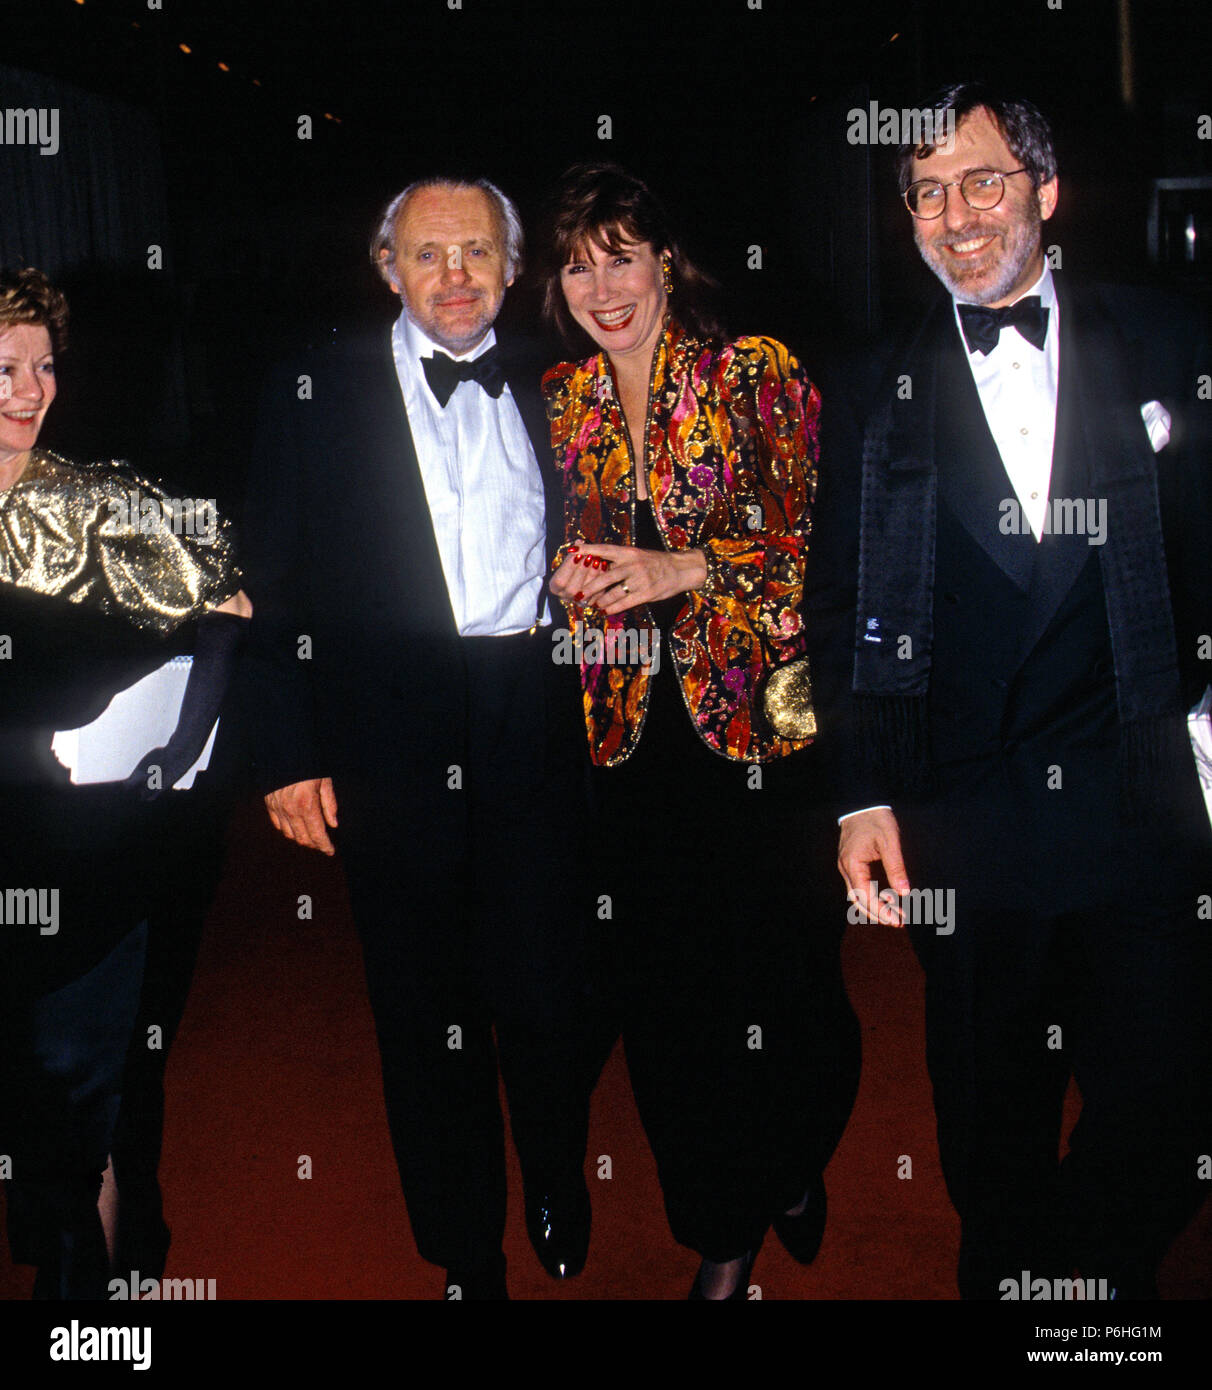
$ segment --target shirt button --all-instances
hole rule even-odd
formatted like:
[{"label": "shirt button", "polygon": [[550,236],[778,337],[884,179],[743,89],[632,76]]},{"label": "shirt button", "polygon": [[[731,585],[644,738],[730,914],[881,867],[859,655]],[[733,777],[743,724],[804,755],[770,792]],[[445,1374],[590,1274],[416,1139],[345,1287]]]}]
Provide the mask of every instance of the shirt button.
[{"label": "shirt button", "polygon": [[1028,435],[1028,430],[1025,426],[1020,429],[1020,434],[1024,436]]},{"label": "shirt button", "polygon": [[1033,490],[1030,495],[1031,499],[1034,500],[1038,499],[1039,493]]},{"label": "shirt button", "polygon": [[1019,362],[1013,362],[1012,365],[1015,370],[1017,370],[1021,367]]}]

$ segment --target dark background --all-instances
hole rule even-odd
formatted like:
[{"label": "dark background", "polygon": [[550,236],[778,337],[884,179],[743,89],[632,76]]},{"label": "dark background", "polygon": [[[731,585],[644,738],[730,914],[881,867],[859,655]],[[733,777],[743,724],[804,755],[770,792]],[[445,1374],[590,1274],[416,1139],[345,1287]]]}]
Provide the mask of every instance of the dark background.
[{"label": "dark background", "polygon": [[[40,0],[38,7],[0,2],[0,107],[55,106],[61,110],[60,154],[0,144],[0,263],[40,265],[70,293],[75,329],[43,441],[70,453],[129,457],[150,472],[213,494],[238,513],[259,384],[272,362],[359,319],[390,321],[398,307],[367,263],[366,242],[381,205],[415,176],[452,167],[486,173],[517,199],[529,228],[559,173],[574,159],[612,157],[646,178],[667,203],[690,251],[724,284],[731,330],[774,334],[820,368],[916,306],[934,282],[918,260],[894,186],[890,150],[847,143],[847,111],[859,105],[915,106],[932,87],[959,76],[986,76],[1032,97],[1053,119],[1060,156],[1062,201],[1044,241],[1062,248],[1064,274],[1164,281],[1212,298],[1212,192],[1172,193],[1160,259],[1149,260],[1148,214],[1154,178],[1212,176],[1212,140],[1198,139],[1197,116],[1212,112],[1208,67],[1212,21],[1206,0],[1050,0],[941,6],[918,0],[668,0],[636,6],[477,0],[294,0],[87,0]],[[505,319],[533,327],[536,301],[533,271],[508,295]],[[164,269],[147,268],[150,244],[163,247]],[[762,247],[762,269],[749,269],[750,247]],[[611,117],[612,139],[599,139],[600,117]],[[302,116],[312,119],[312,138],[298,138]]]},{"label": "dark background", "polygon": [[[369,265],[365,246],[382,204],[414,177],[459,165],[489,175],[517,199],[529,227],[557,176],[573,159],[612,157],[647,178],[669,206],[690,250],[725,286],[732,331],[775,334],[821,373],[923,301],[936,285],[918,259],[892,177],[891,152],[846,142],[850,108],[911,106],[940,82],[981,75],[1036,99],[1055,123],[1062,199],[1045,241],[1062,249],[1064,275],[1164,282],[1212,302],[1212,192],[1175,193],[1158,259],[1149,258],[1149,204],[1154,179],[1212,177],[1212,140],[1198,139],[1197,116],[1212,113],[1212,9],[1207,0],[974,0],[952,6],[900,0],[671,0],[639,6],[506,0],[296,0],[85,0],[0,0],[0,109],[53,106],[62,114],[58,155],[0,144],[0,265],[40,265],[70,294],[73,344],[58,364],[61,388],[43,439],[72,456],[125,456],[187,495],[212,496],[239,513],[260,385],[274,362],[357,321],[390,322],[399,308]],[[224,1000],[220,969],[298,987],[269,989],[258,1036],[294,1038],[278,1120],[225,1077],[257,1069],[229,1009],[199,1011],[192,1083],[240,1137],[230,1151],[265,1177],[263,1134],[288,1130],[327,1078],[331,955],[273,925],[267,827],[249,807],[246,855],[231,874],[205,998]],[[302,1287],[331,1290],[324,1242],[342,1250],[374,1296],[429,1273],[401,1265],[403,1205],[325,1203],[293,1227],[255,1181],[231,1187],[210,1143],[190,1133],[175,1153],[177,1179],[194,1200],[169,1206],[199,1264],[290,1298]],[[937,1172],[931,1198],[880,1195],[870,1128],[852,1127],[846,1158],[865,1196],[845,1230],[873,1295],[950,1286],[955,1225]],[[867,1038],[870,1123],[887,1132],[892,1106],[919,1093],[917,1144],[931,1143],[914,968],[907,946],[861,937],[862,960],[890,959],[884,991],[866,995],[879,1035]],[[932,1366],[958,1345],[968,1372],[1008,1343],[1004,1313],[969,1343],[920,1303],[889,1327],[889,1304],[842,1321],[835,1303],[809,1329],[808,1343],[844,1347],[848,1368],[888,1346],[903,1374],[902,1336],[915,1327]],[[215,1335],[173,1347],[172,1366],[233,1348],[232,1319],[249,1334],[239,1353],[359,1356],[384,1326],[326,1315],[314,1334],[270,1311],[226,1303]],[[327,1107],[334,1130],[352,1110],[369,1117],[345,1151],[378,1143],[382,1192],[396,1191],[369,1061],[347,1107]],[[628,1288],[634,1219],[631,1208],[597,1239],[599,1280]],[[533,326],[534,278],[509,292],[505,317]],[[644,1255],[673,1286],[688,1281],[668,1240]],[[338,987],[352,998],[360,970],[347,921]],[[385,1229],[370,1258],[345,1227]],[[266,1286],[266,1249],[291,1249]],[[861,1263],[895,1243],[896,1269]],[[659,1194],[652,1174],[644,1208],[658,1222]],[[1199,1232],[1186,1267],[1207,1268]],[[164,269],[147,268],[149,245],[163,247]],[[279,1209],[300,1211],[295,1180]],[[373,1058],[369,1013],[358,1045]],[[762,270],[747,268],[750,246],[762,247]],[[298,139],[300,116],[312,118],[313,138]],[[600,117],[611,116],[612,140],[598,139]]]}]

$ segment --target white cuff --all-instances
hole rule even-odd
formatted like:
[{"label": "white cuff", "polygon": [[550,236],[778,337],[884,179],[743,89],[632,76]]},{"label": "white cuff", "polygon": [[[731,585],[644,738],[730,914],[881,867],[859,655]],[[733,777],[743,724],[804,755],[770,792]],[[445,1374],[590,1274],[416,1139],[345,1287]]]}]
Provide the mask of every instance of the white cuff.
[{"label": "white cuff", "polygon": [[847,813],[837,818],[837,823],[840,827],[845,820],[855,815],[862,814],[869,810],[882,809],[891,810],[891,807],[887,805],[880,805],[867,807]]}]

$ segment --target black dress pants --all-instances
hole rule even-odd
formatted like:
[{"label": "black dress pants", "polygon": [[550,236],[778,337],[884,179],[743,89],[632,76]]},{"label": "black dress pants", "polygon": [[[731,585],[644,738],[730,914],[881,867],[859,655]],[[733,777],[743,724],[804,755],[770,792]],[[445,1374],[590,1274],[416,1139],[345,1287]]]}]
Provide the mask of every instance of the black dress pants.
[{"label": "black dress pants", "polygon": [[115,1271],[128,1277],[133,1269],[153,1278],[162,1276],[170,1239],[163,1213],[159,1174],[165,1112],[165,1076],[170,1052],[186,1008],[205,922],[223,864],[224,833],[232,799],[232,772],[217,759],[220,751],[232,753],[222,721],[211,768],[197,774],[192,788],[162,794],[151,809],[145,851],[148,857],[147,945],[139,1004],[121,1081],[122,1096],[110,1151],[119,1204],[114,1257]]},{"label": "black dress pants", "polygon": [[609,935],[615,992],[635,1099],[657,1163],[670,1229],[678,1242],[717,1262],[757,1249],[773,1217],[797,1204],[823,1171],[845,1128],[858,1086],[860,1032],[845,991],[839,962],[845,903],[835,881],[836,826],[809,810],[813,749],[755,769],[715,756],[694,734],[669,664],[655,678],[639,746],[627,762],[595,774],[600,804],[592,888],[610,899]]},{"label": "black dress pants", "polygon": [[[958,897],[952,935],[915,928],[915,943],[927,973],[927,1042],[944,1175],[962,1224],[959,1287],[964,1298],[998,1298],[1003,1280],[1082,1276],[1131,1293],[1149,1289],[1163,1254],[1207,1193],[1198,1176],[1199,1155],[1209,1152],[1209,950],[1208,925],[1197,918],[1197,897],[1158,877],[1153,898],[1123,897],[1094,910],[1053,915],[1005,910],[993,903],[969,911]],[[1082,1094],[1082,1110],[1063,1163],[1058,1159],[1063,1099],[1071,1069]]]},{"label": "black dress pants", "polygon": [[578,881],[585,755],[581,747],[553,736],[550,642],[541,629],[538,635],[463,640],[465,682],[450,726],[425,732],[420,745],[402,759],[382,758],[393,779],[385,785],[364,774],[334,781],[339,807],[338,845],[345,865],[378,1038],[388,1121],[414,1236],[422,1257],[443,1267],[480,1265],[499,1251],[505,1223],[506,1178],[497,1061],[505,1081],[512,1127],[527,1190],[579,1179],[584,1158],[590,1093],[612,1039],[591,994],[586,952],[593,905]]}]

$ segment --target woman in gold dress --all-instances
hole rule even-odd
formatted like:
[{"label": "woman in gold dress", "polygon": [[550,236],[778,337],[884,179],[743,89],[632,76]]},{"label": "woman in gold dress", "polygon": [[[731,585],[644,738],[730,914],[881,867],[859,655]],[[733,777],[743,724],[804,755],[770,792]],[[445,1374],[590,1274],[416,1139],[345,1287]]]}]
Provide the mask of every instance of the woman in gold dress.
[{"label": "woman in gold dress", "polygon": [[[118,463],[77,465],[37,446],[42,425],[56,394],[55,356],[64,346],[68,310],[63,296],[39,271],[0,272],[0,656],[0,909],[0,1151],[11,1157],[6,1220],[14,1259],[37,1266],[36,1298],[105,1298],[108,1267],[96,1201],[119,1106],[120,1080],[138,1005],[149,907],[157,873],[158,788],[171,788],[201,753],[241,629],[252,609],[240,588],[229,527],[205,503],[171,500],[159,487]],[[174,636],[196,621],[195,655],[175,731],[164,745],[131,757],[127,779],[77,787],[51,750],[54,733],[87,725],[105,708],[113,694],[165,662],[181,648]]]}]

